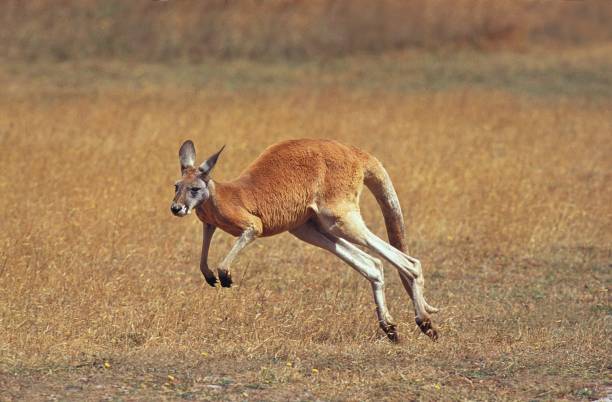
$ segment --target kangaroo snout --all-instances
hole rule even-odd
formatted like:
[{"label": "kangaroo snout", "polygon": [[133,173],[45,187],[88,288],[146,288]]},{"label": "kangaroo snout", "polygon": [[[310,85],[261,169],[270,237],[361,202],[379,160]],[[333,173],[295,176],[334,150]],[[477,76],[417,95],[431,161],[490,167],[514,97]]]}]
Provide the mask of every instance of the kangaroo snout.
[{"label": "kangaroo snout", "polygon": [[171,208],[170,208],[172,213],[176,216],[184,216],[186,213],[186,207],[183,205],[176,203],[172,203]]}]

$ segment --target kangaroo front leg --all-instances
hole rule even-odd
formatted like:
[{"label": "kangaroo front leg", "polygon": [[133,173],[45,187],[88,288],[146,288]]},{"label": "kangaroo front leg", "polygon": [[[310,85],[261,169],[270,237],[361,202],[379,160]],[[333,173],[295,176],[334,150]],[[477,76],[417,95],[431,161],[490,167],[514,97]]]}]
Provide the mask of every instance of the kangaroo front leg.
[{"label": "kangaroo front leg", "polygon": [[208,265],[208,255],[212,237],[215,231],[216,227],[207,223],[203,223],[203,238],[201,255],[200,264],[200,269],[206,281],[210,286],[215,287],[217,281],[216,277]]},{"label": "kangaroo front leg", "polygon": [[256,238],[256,234],[254,229],[250,228],[245,231],[242,234],[235,243],[230,251],[221,263],[218,269],[218,276],[222,287],[231,287],[232,281],[230,271],[230,266],[233,261],[241,250],[251,243]]}]

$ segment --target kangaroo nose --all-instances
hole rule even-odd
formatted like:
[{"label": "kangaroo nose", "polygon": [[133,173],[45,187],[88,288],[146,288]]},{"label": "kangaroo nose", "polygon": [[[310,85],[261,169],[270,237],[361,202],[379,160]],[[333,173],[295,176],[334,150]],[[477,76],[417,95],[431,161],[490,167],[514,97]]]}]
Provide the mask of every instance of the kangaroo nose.
[{"label": "kangaroo nose", "polygon": [[173,214],[176,214],[181,211],[182,208],[183,207],[178,204],[174,203],[171,206],[171,210]]}]

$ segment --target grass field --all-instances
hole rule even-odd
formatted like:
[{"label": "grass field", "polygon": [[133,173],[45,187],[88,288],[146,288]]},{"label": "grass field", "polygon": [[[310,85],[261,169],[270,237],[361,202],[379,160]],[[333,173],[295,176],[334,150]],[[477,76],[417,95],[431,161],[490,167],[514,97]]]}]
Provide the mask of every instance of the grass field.
[{"label": "grass field", "polygon": [[[612,171],[612,48],[603,46],[554,52],[429,54],[404,52],[375,58],[358,56],[328,62],[295,64],[242,62],[164,65],[92,61],[51,64],[0,63],[0,216],[0,400],[142,400],[165,399],[287,400],[589,400],[611,393]],[[299,137],[328,137],[355,144],[377,156],[390,171],[404,209],[412,254],[423,261],[428,299],[442,311],[434,317],[442,338],[434,344],[415,327],[411,306],[393,269],[387,266],[387,301],[399,325],[401,344],[390,344],[378,329],[368,283],[336,258],[285,235],[257,241],[242,254],[233,268],[235,288],[211,289],[198,271],[201,228],[195,216],[179,220],[169,213],[174,181],[179,177],[177,149],[183,139],[193,138],[202,158],[227,143],[214,175],[220,181],[234,177],[267,146],[279,140]],[[362,202],[364,218],[375,232],[385,237],[382,216],[369,193]],[[211,250],[213,266],[230,249],[231,236],[217,233]]]}]

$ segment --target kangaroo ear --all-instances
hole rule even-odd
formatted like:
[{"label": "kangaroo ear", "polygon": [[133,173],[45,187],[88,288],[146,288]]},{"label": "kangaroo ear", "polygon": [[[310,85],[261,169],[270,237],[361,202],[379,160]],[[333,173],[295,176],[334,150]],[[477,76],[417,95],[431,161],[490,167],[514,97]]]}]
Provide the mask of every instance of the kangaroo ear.
[{"label": "kangaroo ear", "polygon": [[225,145],[223,145],[220,150],[211,156],[204,162],[200,165],[199,169],[201,173],[201,175],[205,178],[209,176],[216,163],[219,156],[225,147]]},{"label": "kangaroo ear", "polygon": [[196,156],[195,151],[194,143],[190,140],[186,140],[181,146],[179,152],[179,158],[181,167],[181,171],[184,171],[186,168],[194,166]]}]

